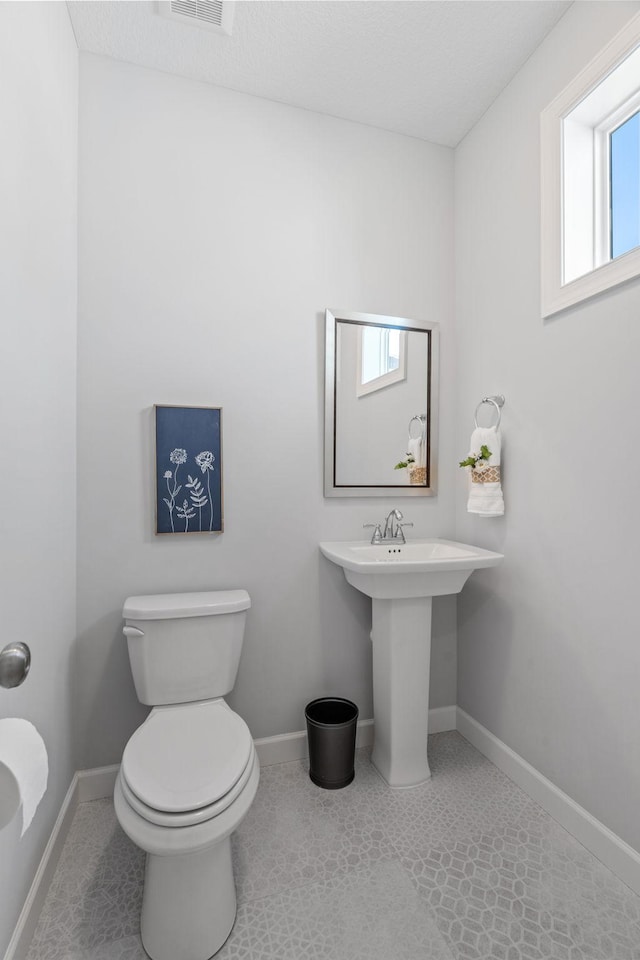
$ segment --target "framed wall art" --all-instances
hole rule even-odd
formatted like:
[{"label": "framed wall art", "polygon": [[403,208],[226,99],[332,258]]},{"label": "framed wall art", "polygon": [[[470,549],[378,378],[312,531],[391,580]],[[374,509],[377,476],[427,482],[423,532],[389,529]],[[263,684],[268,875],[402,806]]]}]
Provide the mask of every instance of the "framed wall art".
[{"label": "framed wall art", "polygon": [[155,405],[156,463],[156,534],[219,533],[223,530],[222,463],[222,409],[217,407],[192,407]]}]

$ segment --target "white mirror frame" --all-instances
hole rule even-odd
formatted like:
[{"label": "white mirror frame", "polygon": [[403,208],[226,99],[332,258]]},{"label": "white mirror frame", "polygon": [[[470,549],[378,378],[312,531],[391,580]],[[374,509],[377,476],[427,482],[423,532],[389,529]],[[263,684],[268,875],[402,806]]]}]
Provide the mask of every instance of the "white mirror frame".
[{"label": "white mirror frame", "polygon": [[[437,491],[439,360],[439,323],[332,309],[327,309],[325,315],[325,431],[324,454],[324,497],[414,497],[435,496]],[[429,333],[429,351],[427,368],[426,401],[427,420],[426,429],[429,463],[427,486],[412,486],[408,484],[363,486],[357,485],[335,485],[336,371],[337,324],[340,320],[363,325],[369,324],[391,326]]]}]

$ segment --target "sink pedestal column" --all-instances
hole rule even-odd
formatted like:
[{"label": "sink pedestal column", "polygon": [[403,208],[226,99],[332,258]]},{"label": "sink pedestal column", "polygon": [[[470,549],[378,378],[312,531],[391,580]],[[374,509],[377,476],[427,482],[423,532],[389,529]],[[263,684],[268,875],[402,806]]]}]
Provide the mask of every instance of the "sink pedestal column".
[{"label": "sink pedestal column", "polygon": [[373,764],[391,787],[415,786],[428,780],[431,775],[427,759],[427,750],[431,637],[431,596],[399,599],[372,599],[372,614],[374,729]]}]

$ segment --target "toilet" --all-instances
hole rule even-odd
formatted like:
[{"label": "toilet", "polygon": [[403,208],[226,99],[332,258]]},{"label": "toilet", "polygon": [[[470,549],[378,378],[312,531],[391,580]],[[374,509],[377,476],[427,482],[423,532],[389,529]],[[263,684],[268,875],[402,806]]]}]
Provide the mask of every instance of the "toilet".
[{"label": "toilet", "polygon": [[259,763],[248,725],[222,699],[235,685],[250,597],[245,590],[129,597],[123,610],[130,662],[138,699],[154,708],[126,745],[114,792],[115,813],[126,835],[147,854],[141,920],[141,942],[152,960],[207,960],[220,949],[231,932],[236,914],[236,898],[231,856],[231,835],[246,815],[255,796],[259,779]]}]

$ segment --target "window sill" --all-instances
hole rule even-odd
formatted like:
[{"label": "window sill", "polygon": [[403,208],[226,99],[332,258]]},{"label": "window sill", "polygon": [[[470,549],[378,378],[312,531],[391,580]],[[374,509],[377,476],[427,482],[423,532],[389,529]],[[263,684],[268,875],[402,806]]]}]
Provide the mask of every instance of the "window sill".
[{"label": "window sill", "polygon": [[636,248],[608,263],[596,268],[583,276],[563,285],[560,284],[559,270],[556,284],[549,283],[542,288],[542,316],[546,318],[576,304],[589,299],[631,279],[640,276],[640,248]]}]

